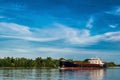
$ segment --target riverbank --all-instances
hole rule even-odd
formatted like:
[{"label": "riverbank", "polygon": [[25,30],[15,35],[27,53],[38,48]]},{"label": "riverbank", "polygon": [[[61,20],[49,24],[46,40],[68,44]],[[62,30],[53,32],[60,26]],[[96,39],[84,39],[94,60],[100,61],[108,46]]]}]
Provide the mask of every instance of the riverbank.
[{"label": "riverbank", "polygon": [[120,68],[120,66],[116,66],[114,67],[107,67],[110,68]]},{"label": "riverbank", "polygon": [[[57,68],[45,67],[0,67],[0,69],[10,69],[8,68],[13,69],[59,69],[59,67]],[[114,66],[112,67],[106,67],[109,68],[120,68],[120,66]]]},{"label": "riverbank", "polygon": [[0,69],[58,69],[60,68],[56,68],[44,67],[38,67],[40,68],[36,67],[0,67]]}]

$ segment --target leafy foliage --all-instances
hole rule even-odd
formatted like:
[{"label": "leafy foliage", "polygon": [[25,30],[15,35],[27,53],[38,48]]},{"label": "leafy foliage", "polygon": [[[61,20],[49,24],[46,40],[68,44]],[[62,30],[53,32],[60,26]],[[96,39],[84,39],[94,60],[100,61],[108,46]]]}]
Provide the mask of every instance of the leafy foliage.
[{"label": "leafy foliage", "polygon": [[57,68],[59,65],[59,60],[52,59],[51,57],[48,57],[44,59],[40,58],[42,57],[38,57],[34,60],[32,59],[22,58],[18,58],[8,57],[4,57],[6,58],[1,58],[0,61],[0,67],[18,67],[31,68],[47,68],[45,67],[52,68]]},{"label": "leafy foliage", "polygon": [[108,62],[107,65],[108,67],[112,67],[117,66],[114,62]]}]

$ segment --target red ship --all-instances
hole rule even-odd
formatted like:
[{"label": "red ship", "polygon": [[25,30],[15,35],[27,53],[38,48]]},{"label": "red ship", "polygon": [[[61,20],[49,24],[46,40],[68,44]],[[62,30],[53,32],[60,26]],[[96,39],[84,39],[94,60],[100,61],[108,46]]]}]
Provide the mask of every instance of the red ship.
[{"label": "red ship", "polygon": [[65,70],[68,69],[97,69],[106,68],[106,64],[103,62],[102,61],[100,58],[92,58],[87,61],[89,62],[70,62],[63,60],[60,62],[60,69],[64,70],[65,68]]}]

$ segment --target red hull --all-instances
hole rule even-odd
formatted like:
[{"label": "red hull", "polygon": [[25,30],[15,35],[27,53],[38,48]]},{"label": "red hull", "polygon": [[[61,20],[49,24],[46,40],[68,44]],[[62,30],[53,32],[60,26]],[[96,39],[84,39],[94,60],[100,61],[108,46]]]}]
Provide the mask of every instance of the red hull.
[{"label": "red hull", "polygon": [[104,69],[102,68],[98,67],[100,68],[96,67],[63,67],[59,69],[64,70],[89,70],[100,69]]},{"label": "red hull", "polygon": [[87,63],[75,62],[61,62],[60,65],[60,69],[63,70],[73,70],[84,69],[88,70],[95,69],[99,69],[106,68],[106,65],[94,64]]}]

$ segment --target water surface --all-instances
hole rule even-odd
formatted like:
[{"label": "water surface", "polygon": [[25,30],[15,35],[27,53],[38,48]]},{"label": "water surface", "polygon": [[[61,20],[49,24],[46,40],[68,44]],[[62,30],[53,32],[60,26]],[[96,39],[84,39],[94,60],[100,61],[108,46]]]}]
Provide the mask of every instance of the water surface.
[{"label": "water surface", "polygon": [[0,80],[118,80],[120,79],[119,72],[120,74],[120,69],[108,69],[104,70],[106,69],[90,70],[67,70],[61,71],[58,69],[0,69]]}]

